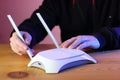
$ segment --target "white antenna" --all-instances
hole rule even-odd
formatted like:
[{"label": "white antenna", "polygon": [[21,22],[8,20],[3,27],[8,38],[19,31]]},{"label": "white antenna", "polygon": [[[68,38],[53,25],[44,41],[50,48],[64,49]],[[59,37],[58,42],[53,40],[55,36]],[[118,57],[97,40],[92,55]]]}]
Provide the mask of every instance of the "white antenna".
[{"label": "white antenna", "polygon": [[[11,16],[12,15],[7,15],[8,18],[12,25],[18,36],[21,40],[25,43],[24,39],[21,34],[16,25]],[[33,56],[33,54],[28,46],[26,45],[28,48],[27,47],[27,52],[30,58],[31,60]]]},{"label": "white antenna", "polygon": [[36,13],[37,16],[41,22],[48,33],[54,43],[57,48],[60,48],[58,43],[54,36],[45,22],[40,13]]}]

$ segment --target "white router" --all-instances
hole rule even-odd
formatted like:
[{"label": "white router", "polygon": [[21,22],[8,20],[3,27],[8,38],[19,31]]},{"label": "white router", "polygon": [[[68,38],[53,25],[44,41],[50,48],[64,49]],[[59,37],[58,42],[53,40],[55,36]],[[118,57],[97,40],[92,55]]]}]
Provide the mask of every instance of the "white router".
[{"label": "white router", "polygon": [[32,59],[28,65],[30,67],[35,67],[40,68],[44,70],[45,70],[46,73],[57,73],[63,70],[73,67],[88,63],[96,63],[96,60],[86,53],[80,50],[73,49],[59,48],[55,48],[57,49],[52,49],[40,52],[34,57]]},{"label": "white router", "polygon": [[96,63],[96,60],[90,56],[86,53],[80,50],[73,49],[61,48],[59,46],[57,41],[53,35],[49,28],[40,14],[41,13],[36,13],[36,14],[38,18],[41,22],[46,30],[50,36],[54,43],[57,48],[43,51],[38,53],[37,55],[33,57],[28,65],[28,67],[35,67],[40,68],[46,71],[46,73],[57,73],[63,70],[76,66],[81,65],[87,63]]},{"label": "white router", "polygon": [[[96,63],[96,60],[90,56],[86,53],[80,50],[73,49],[61,48],[59,46],[56,40],[53,35],[49,29],[47,25],[40,14],[38,12],[37,14],[38,18],[39,18],[46,30],[50,36],[54,43],[57,48],[43,51],[38,53],[37,55],[33,57],[33,55],[29,47],[28,48],[27,52],[31,60],[29,64],[27,65],[30,67],[35,67],[43,69],[47,72],[45,73],[57,73],[65,69],[66,69],[76,66],[87,63]],[[8,17],[16,32],[20,39],[24,42],[24,39],[18,29],[15,23],[10,15],[8,15]]]}]

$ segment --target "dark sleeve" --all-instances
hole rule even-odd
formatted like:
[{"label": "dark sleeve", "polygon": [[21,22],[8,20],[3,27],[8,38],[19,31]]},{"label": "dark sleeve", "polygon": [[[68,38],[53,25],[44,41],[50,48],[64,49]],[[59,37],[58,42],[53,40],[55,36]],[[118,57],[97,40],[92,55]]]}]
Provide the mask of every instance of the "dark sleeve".
[{"label": "dark sleeve", "polygon": [[31,41],[30,47],[32,47],[39,42],[44,39],[44,38],[47,34],[47,33],[43,26],[36,15],[37,12],[39,12],[42,16],[45,21],[51,30],[52,29],[53,29],[54,26],[58,24],[58,11],[57,7],[58,3],[57,5],[58,1],[56,0],[44,0],[42,4],[38,9],[34,11],[29,19],[27,19],[24,21],[19,25],[19,29],[23,31],[27,31],[30,35],[31,33],[32,39],[32,43]]},{"label": "dark sleeve", "polygon": [[98,49],[102,50],[106,50],[115,49],[120,49],[120,27],[111,28],[109,27],[106,27],[102,28],[99,32],[95,34],[95,37],[99,40],[100,44],[100,48]]}]

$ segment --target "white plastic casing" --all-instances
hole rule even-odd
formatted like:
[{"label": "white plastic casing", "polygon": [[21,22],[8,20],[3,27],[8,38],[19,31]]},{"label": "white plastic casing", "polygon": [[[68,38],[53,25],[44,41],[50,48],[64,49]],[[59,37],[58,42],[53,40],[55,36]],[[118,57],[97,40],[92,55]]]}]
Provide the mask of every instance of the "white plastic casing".
[{"label": "white plastic casing", "polygon": [[47,50],[40,52],[34,57],[32,59],[28,65],[28,67],[35,67],[40,68],[44,70],[45,70],[46,73],[57,73],[63,70],[73,67],[81,65],[87,63],[96,63],[96,60],[86,53],[80,50],[72,49],[61,48],[58,48],[54,49]]}]

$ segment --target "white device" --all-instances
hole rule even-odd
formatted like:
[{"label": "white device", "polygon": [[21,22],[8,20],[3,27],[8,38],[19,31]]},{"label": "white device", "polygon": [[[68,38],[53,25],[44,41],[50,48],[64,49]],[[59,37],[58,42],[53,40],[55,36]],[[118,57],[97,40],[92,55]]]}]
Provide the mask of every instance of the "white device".
[{"label": "white device", "polygon": [[44,70],[45,70],[46,73],[57,73],[63,70],[73,67],[78,66],[83,64],[92,63],[96,63],[96,60],[86,53],[80,50],[73,49],[61,48],[55,48],[57,49],[52,49],[44,51],[39,52],[36,56],[34,56],[28,65],[28,67],[35,67],[40,68]]},{"label": "white device", "polygon": [[54,43],[57,48],[43,51],[38,53],[36,56],[34,56],[28,65],[28,67],[35,67],[40,68],[44,70],[45,70],[46,73],[57,73],[65,69],[66,69],[76,66],[88,63],[96,63],[96,60],[90,56],[86,53],[80,50],[73,49],[61,48],[59,46],[57,41],[53,35],[49,28],[42,17],[40,13],[36,13],[36,14],[38,18],[41,22],[46,30],[50,36]]}]

